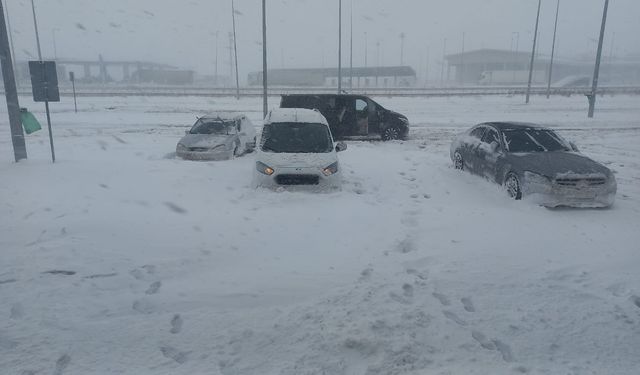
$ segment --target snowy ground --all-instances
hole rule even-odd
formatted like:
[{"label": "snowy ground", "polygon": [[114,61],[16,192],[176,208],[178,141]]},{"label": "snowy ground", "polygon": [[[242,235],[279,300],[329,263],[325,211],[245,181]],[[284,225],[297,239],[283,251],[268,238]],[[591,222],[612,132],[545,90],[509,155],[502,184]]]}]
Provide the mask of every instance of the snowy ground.
[{"label": "snowy ground", "polygon": [[[51,166],[46,129],[27,137],[30,160],[13,164],[5,104],[0,102],[0,319],[0,373],[13,374],[638,374],[640,359],[640,96],[600,98],[596,120],[586,121],[586,98],[535,98],[527,107],[520,97],[406,99],[378,98],[381,104],[407,115],[413,125],[408,142],[349,143],[349,149],[339,155],[345,179],[344,191],[327,195],[251,190],[252,154],[226,162],[189,162],[171,157],[178,139],[197,114],[216,109],[240,109],[259,124],[260,99],[152,98],[79,98],[80,113],[75,114],[69,98],[51,105],[58,162]],[[618,199],[612,210],[548,209],[509,200],[500,188],[482,179],[452,170],[447,150],[453,134],[484,120],[537,121],[557,128],[588,155],[617,171]],[[20,98],[43,121],[43,105]]]}]

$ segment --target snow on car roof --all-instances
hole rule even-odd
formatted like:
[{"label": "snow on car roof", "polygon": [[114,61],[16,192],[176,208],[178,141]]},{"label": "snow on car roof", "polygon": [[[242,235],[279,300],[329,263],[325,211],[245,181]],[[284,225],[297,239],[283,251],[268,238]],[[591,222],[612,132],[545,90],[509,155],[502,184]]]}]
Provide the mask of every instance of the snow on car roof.
[{"label": "snow on car roof", "polygon": [[213,112],[209,112],[199,118],[208,119],[216,119],[229,120],[233,120],[244,117],[246,116],[242,113],[240,112],[224,111],[215,111]]},{"label": "snow on car roof", "polygon": [[280,108],[271,110],[267,116],[266,123],[287,122],[320,123],[327,125],[328,124],[324,116],[319,112],[315,110],[296,108]]}]

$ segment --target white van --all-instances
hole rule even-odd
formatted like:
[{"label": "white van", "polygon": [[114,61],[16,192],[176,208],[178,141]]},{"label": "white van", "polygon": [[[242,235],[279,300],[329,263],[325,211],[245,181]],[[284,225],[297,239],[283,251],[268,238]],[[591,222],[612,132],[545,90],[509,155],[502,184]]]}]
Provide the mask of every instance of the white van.
[{"label": "white van", "polygon": [[332,134],[325,118],[320,112],[314,110],[295,108],[283,108],[271,110],[266,117],[256,156],[256,167],[254,173],[254,186],[260,187],[274,188],[292,186],[303,186],[325,189],[339,189],[341,185],[341,171],[336,153],[347,149],[346,143],[340,142],[334,145]]}]

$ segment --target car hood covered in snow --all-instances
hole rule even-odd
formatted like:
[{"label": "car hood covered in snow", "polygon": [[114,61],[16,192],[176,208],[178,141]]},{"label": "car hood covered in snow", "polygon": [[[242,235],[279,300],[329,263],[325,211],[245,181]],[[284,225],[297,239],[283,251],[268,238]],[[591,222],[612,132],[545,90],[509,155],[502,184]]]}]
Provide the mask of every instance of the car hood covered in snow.
[{"label": "car hood covered in snow", "polygon": [[211,135],[201,134],[187,134],[178,142],[189,148],[194,147],[213,147],[219,145],[228,143],[232,139],[233,135],[221,135],[215,134]]},{"label": "car hood covered in snow", "polygon": [[572,152],[537,152],[535,153],[510,154],[508,157],[510,163],[515,167],[524,171],[528,171],[543,175],[552,178],[558,175],[568,174],[585,175],[601,174],[608,177],[611,171],[606,167],[581,154]]}]

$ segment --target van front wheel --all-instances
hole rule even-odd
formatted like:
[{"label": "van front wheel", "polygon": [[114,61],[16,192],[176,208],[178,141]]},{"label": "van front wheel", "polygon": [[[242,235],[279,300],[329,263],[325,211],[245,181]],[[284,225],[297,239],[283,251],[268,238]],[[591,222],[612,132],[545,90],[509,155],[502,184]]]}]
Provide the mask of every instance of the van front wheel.
[{"label": "van front wheel", "polygon": [[384,130],[382,134],[382,140],[385,141],[395,140],[400,139],[400,130],[396,127],[389,127]]}]

